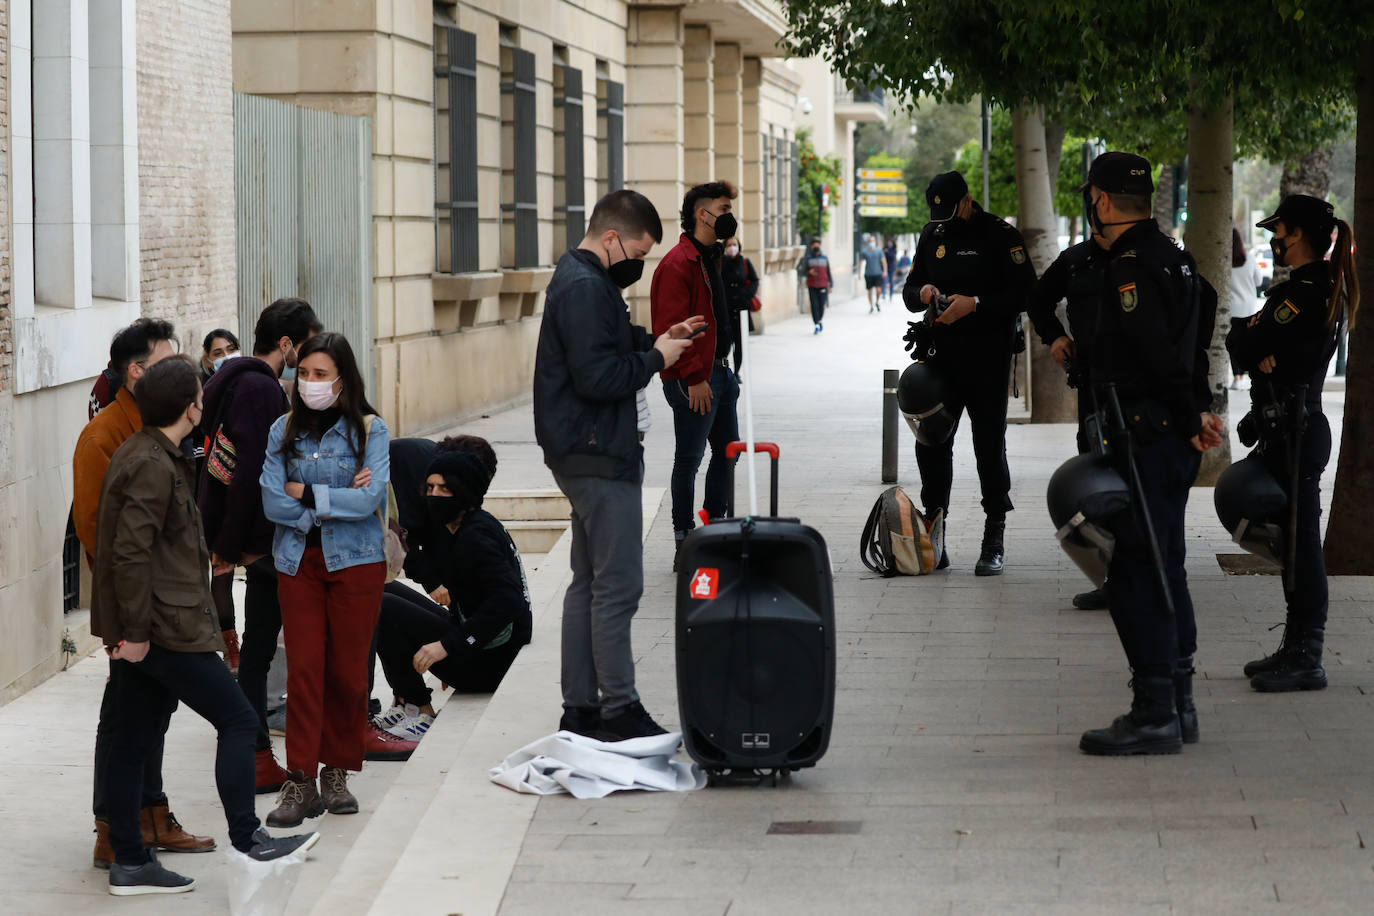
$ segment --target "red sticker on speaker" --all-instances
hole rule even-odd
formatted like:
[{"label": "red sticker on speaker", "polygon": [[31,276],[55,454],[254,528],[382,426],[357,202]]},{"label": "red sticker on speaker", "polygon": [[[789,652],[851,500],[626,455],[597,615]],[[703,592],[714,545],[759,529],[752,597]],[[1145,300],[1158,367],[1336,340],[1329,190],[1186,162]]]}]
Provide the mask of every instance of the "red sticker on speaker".
[{"label": "red sticker on speaker", "polygon": [[714,600],[717,596],[719,577],[719,570],[715,568],[698,568],[693,576],[690,589],[691,598],[703,600]]}]

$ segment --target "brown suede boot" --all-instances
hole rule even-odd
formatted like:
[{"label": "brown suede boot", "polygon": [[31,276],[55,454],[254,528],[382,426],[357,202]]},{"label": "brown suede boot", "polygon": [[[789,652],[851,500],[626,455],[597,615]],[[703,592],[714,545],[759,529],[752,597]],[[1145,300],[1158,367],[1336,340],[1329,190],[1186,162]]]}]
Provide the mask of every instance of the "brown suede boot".
[{"label": "brown suede boot", "polygon": [[357,799],[347,788],[347,771],[341,768],[325,766],[322,770],[320,776],[321,797],[328,812],[337,815],[358,813],[359,807]]},{"label": "brown suede boot", "polygon": [[193,835],[187,832],[170,811],[167,804],[146,807],[141,810],[141,821],[145,843],[156,850],[181,853],[200,853],[212,851],[217,847],[213,837]]},{"label": "brown suede boot", "polygon": [[114,860],[114,853],[109,840],[109,826],[107,821],[100,819],[95,819],[95,826],[96,840],[93,855],[93,867],[106,870],[110,869]]},{"label": "brown suede boot", "polygon": [[325,805],[318,792],[314,777],[307,779],[301,770],[289,771],[288,778],[282,786],[278,799],[278,806],[266,816],[266,824],[271,827],[294,827],[299,825],[307,818],[317,817],[325,812]]}]

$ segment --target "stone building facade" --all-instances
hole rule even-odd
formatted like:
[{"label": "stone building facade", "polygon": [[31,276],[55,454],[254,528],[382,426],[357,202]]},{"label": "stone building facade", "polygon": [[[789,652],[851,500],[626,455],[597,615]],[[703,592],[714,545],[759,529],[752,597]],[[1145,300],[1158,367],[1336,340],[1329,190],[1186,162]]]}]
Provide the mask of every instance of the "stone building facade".
[{"label": "stone building facade", "polygon": [[763,323],[797,309],[794,141],[801,81],[795,65],[776,56],[786,21],[776,0],[722,0],[710,3],[546,0],[361,0],[316,4],[234,0],[234,90],[372,119],[372,153],[376,406],[401,433],[425,432],[528,396],[545,287],[559,256],[580,237],[593,203],[608,190],[628,185],[652,198],[664,219],[665,241],[651,255],[643,280],[628,292],[636,320],[647,323],[649,278],[658,258],[677,238],[681,197],[692,184],[724,177],[742,186],[737,206],[744,249],[762,275]]},{"label": "stone building facade", "polygon": [[73,448],[86,419],[91,381],[106,364],[112,334],[143,313],[174,321],[183,350],[197,352],[204,331],[234,321],[233,184],[229,0],[48,0],[38,3],[0,1],[0,21],[4,21],[0,142],[5,144],[0,216],[5,261],[0,271],[0,444],[0,703],[27,689],[63,667],[65,643],[83,650],[91,641],[84,611],[67,612],[77,567],[63,570]]}]

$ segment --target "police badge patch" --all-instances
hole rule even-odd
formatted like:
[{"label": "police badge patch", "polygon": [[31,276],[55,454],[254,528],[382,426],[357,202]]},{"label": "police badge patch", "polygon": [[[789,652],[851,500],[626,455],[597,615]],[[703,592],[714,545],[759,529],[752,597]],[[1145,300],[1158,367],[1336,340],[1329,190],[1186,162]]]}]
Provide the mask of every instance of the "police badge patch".
[{"label": "police badge patch", "polygon": [[945,257],[946,253],[946,249],[945,245],[941,244],[936,248],[935,256],[937,259]]},{"label": "police badge patch", "polygon": [[1011,249],[1010,254],[1014,263],[1019,265],[1024,263],[1026,259],[1026,255],[1023,247],[1019,246]]},{"label": "police badge patch", "polygon": [[1293,321],[1300,311],[1290,300],[1285,300],[1274,313],[1275,322],[1281,325],[1285,325]]},{"label": "police badge patch", "polygon": [[1136,308],[1138,302],[1137,295],[1136,284],[1132,283],[1118,287],[1121,308],[1123,312],[1129,313]]}]

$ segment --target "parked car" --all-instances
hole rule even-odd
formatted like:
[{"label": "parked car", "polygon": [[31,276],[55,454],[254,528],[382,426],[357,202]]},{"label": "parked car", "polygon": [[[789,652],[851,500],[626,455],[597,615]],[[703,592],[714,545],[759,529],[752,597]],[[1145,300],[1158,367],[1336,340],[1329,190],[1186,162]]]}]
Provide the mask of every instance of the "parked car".
[{"label": "parked car", "polygon": [[1272,252],[1268,245],[1256,246],[1250,251],[1250,255],[1257,267],[1260,279],[1257,293],[1263,295],[1272,283],[1274,268]]}]

